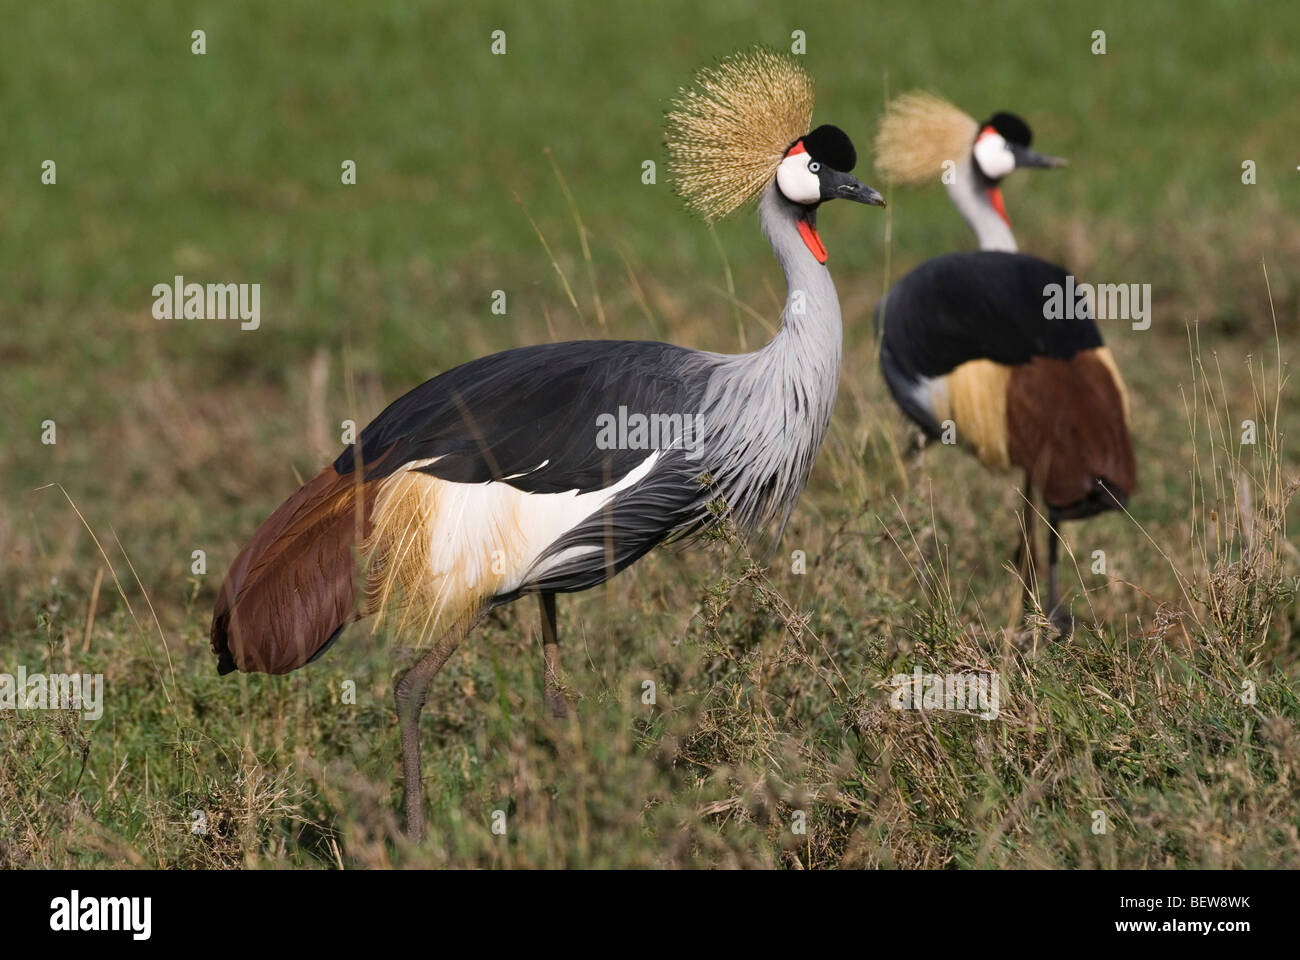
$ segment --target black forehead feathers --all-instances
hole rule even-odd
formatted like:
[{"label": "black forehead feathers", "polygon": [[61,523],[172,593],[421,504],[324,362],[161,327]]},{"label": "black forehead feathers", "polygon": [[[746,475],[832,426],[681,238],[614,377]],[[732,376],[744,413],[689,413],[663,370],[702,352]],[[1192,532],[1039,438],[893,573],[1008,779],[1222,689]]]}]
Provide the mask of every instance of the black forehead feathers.
[{"label": "black forehead feathers", "polygon": [[1007,112],[1000,112],[995,114],[984,123],[983,127],[991,126],[1008,142],[1025,147],[1030,147],[1032,140],[1032,132],[1026,122],[1017,115]]},{"label": "black forehead feathers", "polygon": [[814,160],[840,172],[850,172],[856,164],[857,155],[852,141],[840,128],[825,123],[802,138],[805,148]]}]

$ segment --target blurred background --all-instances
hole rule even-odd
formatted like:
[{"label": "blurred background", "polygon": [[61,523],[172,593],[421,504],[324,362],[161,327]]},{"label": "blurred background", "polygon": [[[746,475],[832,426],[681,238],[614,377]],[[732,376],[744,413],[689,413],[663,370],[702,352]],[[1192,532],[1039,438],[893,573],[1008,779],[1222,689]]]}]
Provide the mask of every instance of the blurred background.
[{"label": "blurred background", "polygon": [[[785,297],[782,279],[749,208],[711,229],[682,210],[665,178],[660,123],[669,100],[700,65],[757,42],[785,51],[801,30],[818,93],[815,121],[841,125],[859,146],[858,176],[888,195],[888,211],[828,208],[819,224],[844,309],[846,357],[833,431],[785,544],[814,560],[807,578],[774,566],[773,580],[813,622],[854,687],[828,706],[795,676],[782,723],[710,714],[727,677],[746,678],[783,634],[760,601],[714,604],[717,591],[748,597],[725,552],[657,555],[601,592],[566,604],[565,629],[586,639],[569,669],[593,706],[582,722],[609,753],[582,791],[536,772],[564,756],[555,776],[576,776],[563,748],[534,743],[519,717],[540,702],[532,601],[502,613],[438,683],[457,694],[426,727],[431,751],[453,741],[434,820],[463,838],[431,863],[541,865],[1121,864],[1232,865],[1273,861],[1267,837],[1287,818],[1271,807],[1236,841],[1204,846],[1231,805],[1204,809],[1189,787],[1178,826],[1149,824],[1099,852],[1071,848],[1064,800],[994,768],[1036,765],[1045,739],[956,758],[951,781],[910,783],[888,827],[880,819],[884,743],[870,685],[920,648],[952,663],[937,636],[987,652],[1020,588],[1003,564],[1015,548],[1016,477],[994,478],[954,450],[908,454],[909,434],[878,377],[871,312],[888,282],[927,257],[975,244],[940,188],[894,189],[871,171],[870,142],[887,95],[924,87],[979,118],[1011,109],[1034,127],[1036,148],[1071,159],[1068,170],[1014,175],[1003,192],[1021,247],[1092,281],[1152,284],[1152,329],[1102,323],[1131,391],[1141,487],[1131,509],[1076,528],[1080,556],[1105,548],[1113,576],[1087,582],[1112,666],[1141,657],[1133,637],[1201,643],[1206,604],[1184,581],[1207,580],[1240,533],[1240,476],[1254,476],[1260,514],[1295,473],[1295,455],[1279,444],[1299,415],[1278,382],[1300,323],[1300,150],[1295,103],[1300,6],[1285,2],[890,4],[691,1],[615,6],[592,3],[0,3],[0,125],[6,147],[0,182],[0,665],[51,663],[107,672],[117,695],[93,730],[9,721],[11,794],[0,793],[0,864],[387,864],[386,816],[397,796],[389,648],[356,626],[322,664],[287,678],[215,679],[206,645],[211,602],[229,561],[260,520],[340,449],[340,421],[366,422],[390,400],[455,363],[510,346],[584,337],[663,339],[714,351],[752,350],[769,337]],[[1273,527],[1277,601],[1223,657],[1244,670],[1243,648],[1275,666],[1279,717],[1294,717],[1293,550]],[[1177,791],[1178,749],[1136,772],[1112,756],[1088,761],[1098,728],[1059,719],[1061,776],[1080,798],[1095,790]],[[261,283],[261,329],[242,332],[237,321],[155,320],[151,289],[180,273],[190,282]],[[564,822],[567,840],[540,834],[504,855],[465,826],[480,810],[545,797],[538,824]],[[639,670],[676,675],[680,709],[646,722],[627,700]],[[794,802],[823,803],[816,843],[778,841],[765,816]],[[196,851],[181,827],[195,808],[227,811],[229,833]],[[1172,708],[1151,687],[1146,728],[1209,722],[1189,702]],[[1260,420],[1262,459],[1236,465],[1230,435],[1247,416]],[[360,714],[325,710],[346,677],[364,680]],[[764,730],[783,746],[734,752],[724,731],[733,720],[753,747]],[[1051,675],[1061,691],[1080,690],[1079,662],[1061,661]],[[1033,799],[996,835],[1007,796]],[[999,802],[961,801],[976,774]],[[143,793],[145,756],[169,772]],[[789,747],[803,779],[771,760]],[[491,55],[492,31],[505,30],[507,54]],[[41,184],[43,161],[57,162],[57,185]],[[356,161],[356,185],[339,182],[343,161]],[[57,423],[57,444],[40,443],[44,420]],[[194,29],[205,30],[206,54],[190,53]],[[508,294],[506,315],[490,312],[496,289]],[[206,552],[207,574],[192,573],[192,551]],[[657,184],[642,184],[644,161],[658,164]],[[800,722],[825,710],[833,729]]]}]

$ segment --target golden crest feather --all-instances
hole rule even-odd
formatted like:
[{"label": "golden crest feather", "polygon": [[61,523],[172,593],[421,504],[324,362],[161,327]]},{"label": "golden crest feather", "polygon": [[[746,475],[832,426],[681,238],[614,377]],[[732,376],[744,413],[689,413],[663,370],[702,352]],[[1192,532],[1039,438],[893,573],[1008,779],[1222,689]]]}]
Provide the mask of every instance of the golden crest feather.
[{"label": "golden crest feather", "polygon": [[906,184],[920,183],[940,176],[945,160],[959,164],[969,155],[979,126],[974,119],[950,103],[930,93],[913,91],[898,96],[887,105],[874,139],[875,168],[887,181]]},{"label": "golden crest feather", "polygon": [[665,139],[670,180],[687,207],[711,222],[726,215],[757,195],[774,175],[789,145],[810,131],[814,97],[813,80],[792,58],[760,46],[732,55],[697,72],[690,87],[681,89],[666,117]]}]

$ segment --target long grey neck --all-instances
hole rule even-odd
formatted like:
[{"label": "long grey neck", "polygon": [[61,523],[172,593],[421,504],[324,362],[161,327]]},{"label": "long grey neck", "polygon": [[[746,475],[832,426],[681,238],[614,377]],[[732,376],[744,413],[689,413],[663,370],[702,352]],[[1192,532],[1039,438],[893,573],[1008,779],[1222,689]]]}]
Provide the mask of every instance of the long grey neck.
[{"label": "long grey neck", "polygon": [[778,335],[763,349],[781,353],[793,349],[816,356],[831,364],[838,375],[842,338],[842,325],[839,301],[829,270],[812,254],[799,231],[799,220],[807,217],[812,223],[816,213],[785,199],[772,182],[761,194],[758,205],[759,222],[786,277],[787,298]]},{"label": "long grey neck", "polygon": [[976,169],[970,156],[956,169],[954,182],[946,185],[951,200],[976,235],[980,249],[1016,252],[1018,248],[1011,228],[994,207],[988,191],[988,183]]},{"label": "long grey neck", "polygon": [[837,392],[842,348],[842,327],[839,301],[828,269],[812,255],[799,232],[798,223],[806,210],[786,200],[772,183],[761,194],[757,208],[760,222],[786,277],[787,297],[780,330],[767,345],[753,353],[721,357],[711,380],[705,406],[710,451],[708,464],[740,527],[755,530],[778,518],[783,526],[807,480],[828,426]]}]

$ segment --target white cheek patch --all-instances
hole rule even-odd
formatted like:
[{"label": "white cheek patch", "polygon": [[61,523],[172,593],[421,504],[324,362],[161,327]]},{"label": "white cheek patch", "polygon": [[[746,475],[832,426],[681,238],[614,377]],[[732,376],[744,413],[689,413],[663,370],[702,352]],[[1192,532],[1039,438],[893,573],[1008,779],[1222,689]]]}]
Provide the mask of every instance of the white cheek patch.
[{"label": "white cheek patch", "polygon": [[809,153],[803,152],[786,157],[779,165],[776,178],[778,186],[784,196],[793,202],[808,205],[817,204],[821,198],[821,188],[818,176],[807,169],[811,158]]},{"label": "white cheek patch", "polygon": [[1008,148],[1003,137],[995,133],[984,133],[976,142],[973,149],[974,158],[980,169],[989,179],[998,180],[1009,174],[1015,167],[1015,158]]}]

